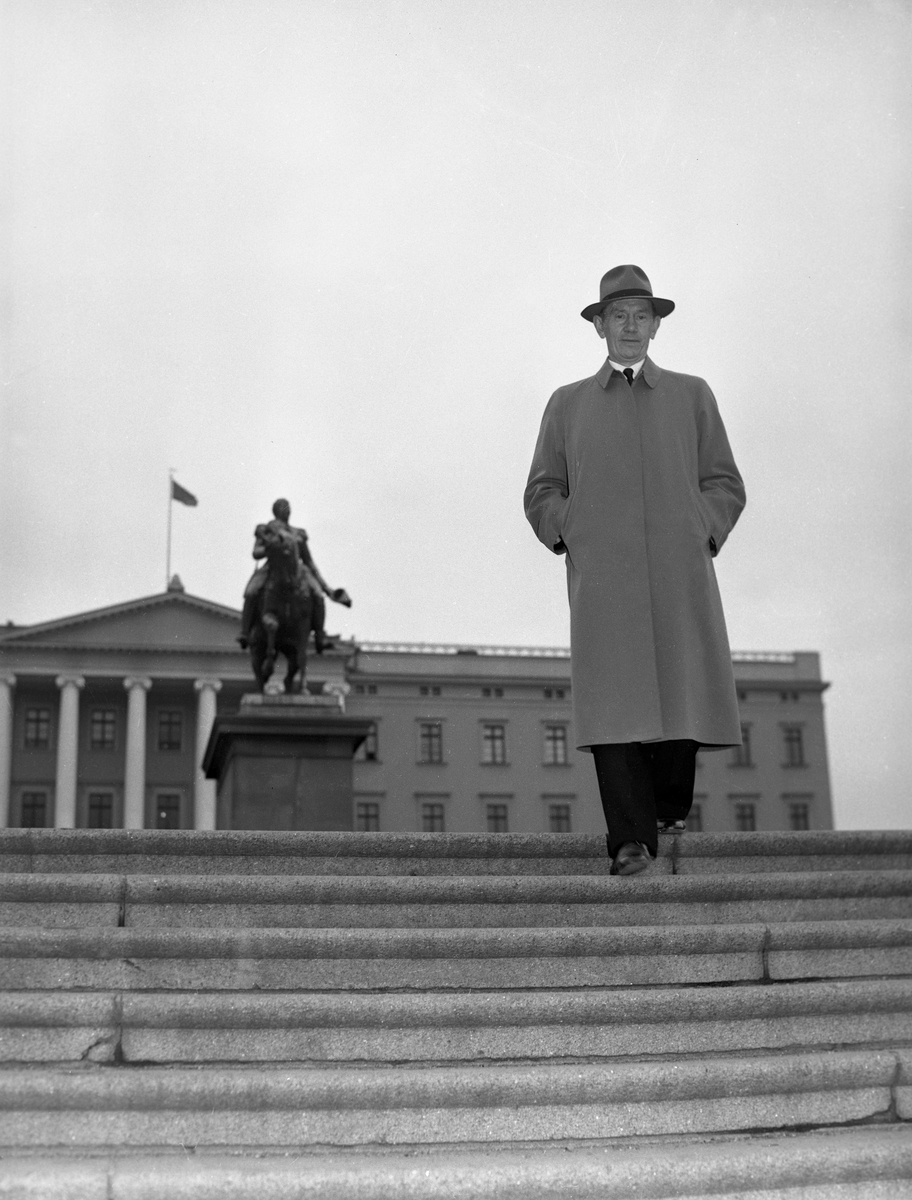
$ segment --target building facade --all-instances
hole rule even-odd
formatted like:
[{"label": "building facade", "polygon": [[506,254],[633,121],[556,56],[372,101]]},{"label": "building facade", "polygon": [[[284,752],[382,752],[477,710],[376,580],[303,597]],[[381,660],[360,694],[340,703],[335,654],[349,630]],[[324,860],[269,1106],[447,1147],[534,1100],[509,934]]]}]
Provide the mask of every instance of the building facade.
[{"label": "building facade", "polygon": [[[33,626],[0,629],[0,822],[14,826],[214,829],[215,783],[204,778],[200,764],[216,713],[236,711],[243,693],[253,690],[248,659],[236,642],[239,612],[177,590]],[[569,651],[559,649],[340,642],[335,649],[309,660],[308,687],[345,694],[347,713],[372,721],[372,734],[356,755],[352,822],[363,831],[604,832],[591,755],[576,750],[572,724]],[[734,654],[744,745],[737,751],[700,753],[691,828],[707,831],[833,828],[819,656],[814,652]]]}]

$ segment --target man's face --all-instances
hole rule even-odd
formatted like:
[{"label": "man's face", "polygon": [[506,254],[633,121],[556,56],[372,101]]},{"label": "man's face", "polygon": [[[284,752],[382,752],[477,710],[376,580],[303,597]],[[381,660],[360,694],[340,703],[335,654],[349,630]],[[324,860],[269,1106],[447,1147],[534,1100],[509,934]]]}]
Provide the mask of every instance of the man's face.
[{"label": "man's face", "polygon": [[646,356],[650,340],[655,336],[661,321],[654,313],[651,302],[643,299],[629,298],[611,302],[602,313],[594,317],[594,324],[599,336],[605,339],[609,358],[622,364],[636,363]]},{"label": "man's face", "polygon": [[290,505],[285,504],[281,505],[277,505],[275,509],[275,516],[280,520],[287,523],[290,517]]}]

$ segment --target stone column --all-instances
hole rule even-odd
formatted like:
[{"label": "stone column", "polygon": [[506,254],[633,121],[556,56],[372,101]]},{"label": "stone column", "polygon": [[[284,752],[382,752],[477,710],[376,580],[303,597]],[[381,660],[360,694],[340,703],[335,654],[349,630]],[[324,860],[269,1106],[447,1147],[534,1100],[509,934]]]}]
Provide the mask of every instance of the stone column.
[{"label": "stone column", "polygon": [[16,675],[9,673],[0,673],[0,828],[8,827],[10,815],[10,803],[13,725],[13,691],[16,681]]},{"label": "stone column", "polygon": [[216,696],[222,685],[218,678],[202,678],[195,681],[194,686],[198,694],[196,733],[196,766],[194,796],[194,827],[198,830],[214,830],[216,826],[216,781],[206,778],[202,765],[205,752],[216,714]]},{"label": "stone column", "polygon": [[79,693],[86,681],[80,675],[59,675],[55,681],[60,691],[57,748],[55,801],[55,828],[75,828],[78,757]]},{"label": "stone column", "polygon": [[145,824],[145,771],[146,749],[146,693],[152,685],[151,679],[138,677],[126,677],[123,682],[128,695],[123,828],[128,829],[143,829]]}]

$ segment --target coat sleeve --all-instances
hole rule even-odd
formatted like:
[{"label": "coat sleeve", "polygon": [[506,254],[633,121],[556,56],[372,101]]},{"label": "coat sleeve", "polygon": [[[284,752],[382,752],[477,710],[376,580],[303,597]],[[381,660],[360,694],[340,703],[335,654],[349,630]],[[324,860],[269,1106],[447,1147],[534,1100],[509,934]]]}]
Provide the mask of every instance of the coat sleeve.
[{"label": "coat sleeve", "polygon": [[569,488],[563,418],[557,392],[545,410],[524,495],[525,514],[540,541],[556,554],[564,553],[566,548],[561,538],[562,522],[568,502]]},{"label": "coat sleeve", "polygon": [[746,503],[746,496],[743,481],[735,463],[724,425],[712,392],[706,387],[701,406],[698,423],[699,437],[698,461],[699,465],[699,484],[702,500],[709,519],[710,532],[715,554],[719,551],[736,523]]}]

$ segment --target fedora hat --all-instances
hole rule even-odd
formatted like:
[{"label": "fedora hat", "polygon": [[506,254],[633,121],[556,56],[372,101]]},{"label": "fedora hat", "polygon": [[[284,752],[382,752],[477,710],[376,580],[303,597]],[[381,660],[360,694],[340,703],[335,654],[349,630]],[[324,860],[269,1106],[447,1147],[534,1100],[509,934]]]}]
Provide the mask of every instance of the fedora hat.
[{"label": "fedora hat", "polygon": [[602,277],[600,285],[600,300],[596,303],[591,304],[582,310],[581,316],[591,322],[610,301],[631,298],[648,298],[652,303],[656,316],[665,317],[675,309],[674,301],[654,297],[649,279],[640,267],[633,265],[622,265],[611,269]]}]

